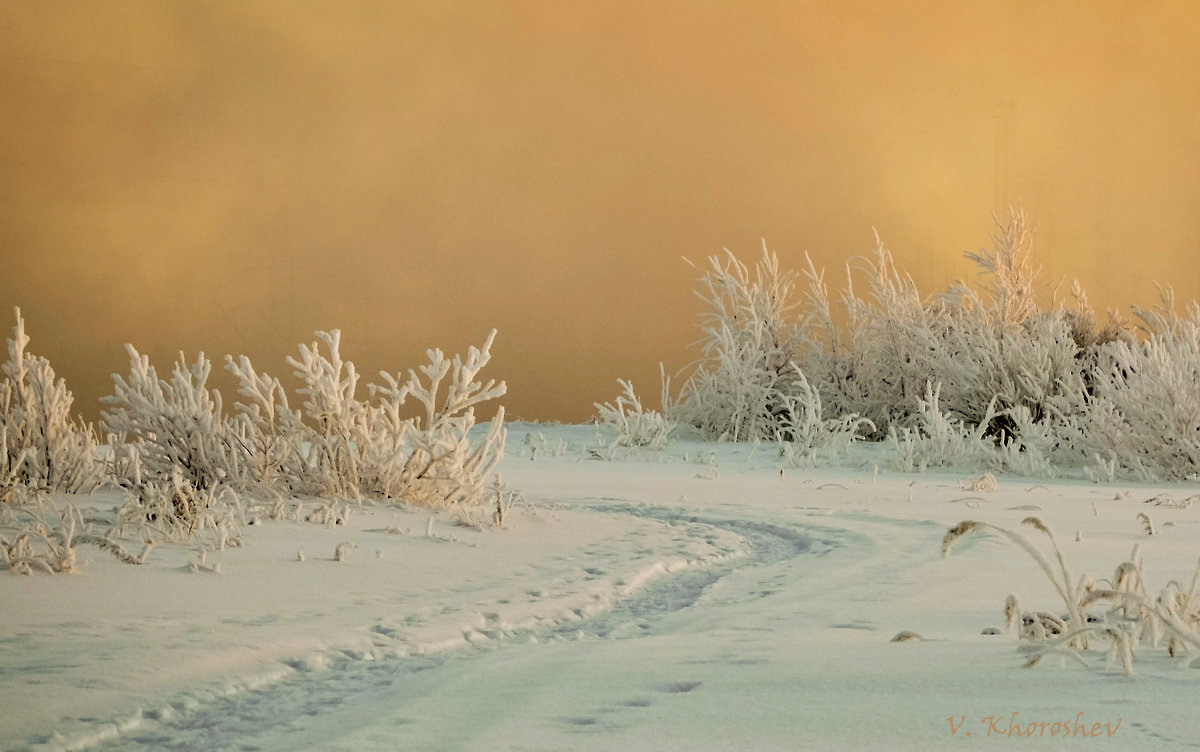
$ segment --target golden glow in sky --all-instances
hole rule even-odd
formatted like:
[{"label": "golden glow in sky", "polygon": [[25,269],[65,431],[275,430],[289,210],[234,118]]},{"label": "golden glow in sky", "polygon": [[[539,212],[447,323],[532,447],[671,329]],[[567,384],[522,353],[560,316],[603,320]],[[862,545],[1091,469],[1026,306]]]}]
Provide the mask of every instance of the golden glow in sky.
[{"label": "golden glow in sky", "polygon": [[286,375],[285,357],[317,329],[342,329],[344,353],[366,376],[418,366],[427,347],[459,352],[499,328],[490,376],[508,380],[510,417],[582,421],[630,376],[647,398],[657,394],[659,360],[673,371],[693,358],[697,307],[683,255],[698,261],[727,247],[750,261],[763,239],[792,267],[809,251],[837,287],[845,258],[872,250],[872,227],[929,294],[975,272],[960,256],[987,243],[993,211],[1022,206],[1036,225],[1035,254],[1047,284],[1078,278],[1098,308],[1154,303],[1154,281],[1173,285],[1182,300],[1200,296],[1200,45],[1200,4],[1189,2],[752,2],[318,2],[310,0],[50,3],[0,0],[0,322],[8,330],[11,305],[23,308],[33,352],[47,356],[76,394],[76,407],[93,418],[130,341],[165,372],[178,351],[250,355],[259,369]]}]

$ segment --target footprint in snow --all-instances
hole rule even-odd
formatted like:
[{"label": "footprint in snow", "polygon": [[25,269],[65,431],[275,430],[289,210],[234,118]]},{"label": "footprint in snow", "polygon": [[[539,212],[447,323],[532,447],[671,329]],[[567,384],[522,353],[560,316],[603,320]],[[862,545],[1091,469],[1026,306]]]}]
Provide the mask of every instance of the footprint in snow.
[{"label": "footprint in snow", "polygon": [[688,693],[701,686],[702,682],[694,681],[684,681],[671,683],[660,687],[660,691],[670,694],[675,694]]}]

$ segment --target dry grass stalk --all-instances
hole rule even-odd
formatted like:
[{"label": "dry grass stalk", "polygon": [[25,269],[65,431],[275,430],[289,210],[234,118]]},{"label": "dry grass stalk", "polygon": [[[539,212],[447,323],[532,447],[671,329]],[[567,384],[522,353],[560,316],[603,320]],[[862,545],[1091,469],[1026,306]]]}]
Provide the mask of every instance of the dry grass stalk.
[{"label": "dry grass stalk", "polygon": [[1141,524],[1144,533],[1148,535],[1155,535],[1155,529],[1152,521],[1148,514],[1144,512],[1138,512],[1137,519]]},{"label": "dry grass stalk", "polygon": [[1006,631],[1011,632],[1016,629],[1021,620],[1021,614],[1016,596],[1011,594],[1006,597],[1004,612],[1005,618]]},{"label": "dry grass stalk", "polygon": [[969,486],[968,490],[975,492],[993,492],[997,490],[998,486],[996,478],[991,472],[987,472],[981,477],[973,481]]},{"label": "dry grass stalk", "polygon": [[143,564],[154,545],[152,540],[148,539],[139,555],[130,554],[121,544],[111,538],[87,533],[83,516],[75,506],[69,504],[60,514],[57,523],[36,517],[21,525],[12,528],[12,541],[0,530],[0,557],[12,572],[29,575],[36,570],[50,574],[78,572],[77,549],[79,545],[91,545],[106,551],[123,563],[138,565]]},{"label": "dry grass stalk", "polygon": [[[943,539],[942,552],[945,557],[956,541],[967,534],[984,530],[1001,533],[1025,549],[1048,577],[1064,601],[1068,612],[1065,618],[1046,612],[1021,612],[1015,595],[1007,596],[1004,611],[1009,632],[1020,624],[1020,637],[1033,643],[1022,651],[1031,654],[1026,666],[1039,665],[1046,656],[1069,657],[1087,665],[1078,652],[1088,650],[1089,637],[1108,641],[1107,663],[1111,666],[1119,662],[1124,675],[1132,674],[1134,648],[1140,643],[1157,647],[1165,634],[1168,638],[1167,649],[1171,657],[1191,648],[1200,649],[1200,636],[1196,633],[1200,620],[1200,561],[1186,591],[1178,580],[1171,580],[1155,600],[1146,591],[1139,545],[1135,545],[1128,560],[1117,566],[1108,587],[1100,588],[1093,577],[1085,574],[1072,588],[1069,570],[1051,529],[1040,517],[1029,517],[1022,522],[1043,533],[1049,540],[1058,567],[1026,537],[1017,532],[979,521],[963,521],[948,530]],[[1100,602],[1107,602],[1111,608],[1104,613],[1090,618],[1085,611]]]}]

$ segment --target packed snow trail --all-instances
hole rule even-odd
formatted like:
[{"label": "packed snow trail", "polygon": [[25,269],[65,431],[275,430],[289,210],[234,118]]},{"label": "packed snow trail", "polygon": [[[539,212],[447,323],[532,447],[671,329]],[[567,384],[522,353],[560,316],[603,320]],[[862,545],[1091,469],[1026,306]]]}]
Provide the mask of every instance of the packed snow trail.
[{"label": "packed snow trail", "polygon": [[[979,635],[980,609],[962,588],[963,563],[936,557],[944,525],[927,520],[882,516],[864,507],[840,512],[814,505],[766,508],[747,499],[695,509],[582,499],[573,504],[610,516],[656,521],[693,537],[717,529],[735,531],[749,542],[749,554],[700,568],[685,568],[637,586],[612,608],[538,629],[509,632],[464,649],[399,660],[351,660],[206,705],[123,735],[111,749],[354,750],[686,750],[961,750],[965,745],[1023,738],[1023,730],[1072,727],[1092,748],[1200,749],[1186,716],[1162,710],[1152,695],[1130,696],[1128,685],[1100,671],[1022,671],[1012,641]],[[1194,677],[1150,666],[1157,690],[1187,694],[1194,686]],[[928,639],[892,643],[891,636],[909,628]],[[963,552],[981,545],[1003,551],[1003,544],[984,539],[967,541]],[[974,639],[946,640],[941,634],[963,631],[964,623]],[[945,606],[947,598],[963,600],[961,612]],[[1032,739],[1057,749],[1062,738]]]},{"label": "packed snow trail", "polygon": [[[833,544],[827,540],[816,542],[809,528],[742,520],[703,517],[685,510],[626,503],[607,499],[582,503],[590,511],[657,521],[702,539],[716,527],[732,531],[749,541],[749,554],[711,564],[649,573],[644,583],[632,583],[628,595],[606,609],[545,628],[507,631],[500,637],[460,651],[440,655],[371,661],[343,658],[317,672],[304,672],[264,688],[218,699],[180,712],[172,717],[151,718],[145,729],[133,729],[99,749],[377,749],[411,748],[404,731],[411,720],[404,715],[389,717],[384,727],[401,726],[398,736],[385,731],[376,739],[357,739],[364,729],[381,720],[379,713],[394,714],[436,692],[442,672],[469,670],[472,664],[490,662],[496,653],[527,655],[595,640],[645,639],[656,635],[665,616],[694,608],[714,584],[735,572],[787,562],[808,553],[828,551]],[[666,685],[665,692],[684,694],[695,688],[684,681]],[[453,748],[453,741],[433,740],[431,749]],[[745,594],[748,599],[763,597],[761,588]],[[357,738],[339,741],[346,734]]]}]

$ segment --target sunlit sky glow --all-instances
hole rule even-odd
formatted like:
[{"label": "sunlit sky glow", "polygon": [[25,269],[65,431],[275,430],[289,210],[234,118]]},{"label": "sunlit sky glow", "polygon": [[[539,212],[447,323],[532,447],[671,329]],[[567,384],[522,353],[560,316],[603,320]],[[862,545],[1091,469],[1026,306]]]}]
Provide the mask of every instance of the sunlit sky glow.
[{"label": "sunlit sky glow", "polygon": [[417,366],[429,346],[458,352],[498,328],[491,376],[508,380],[510,417],[579,421],[617,393],[616,378],[630,378],[657,405],[659,360],[672,371],[690,361],[698,308],[684,256],[698,260],[725,247],[753,260],[763,239],[792,267],[809,251],[837,285],[845,258],[871,251],[874,229],[928,293],[974,273],[961,254],[986,244],[993,211],[1021,205],[1037,225],[1035,252],[1047,284],[1078,278],[1098,308],[1154,303],[1154,281],[1172,284],[1184,300],[1200,295],[1200,44],[1200,4],[1188,1],[756,2],[313,2],[309,0],[0,2],[0,307],[21,306],[35,352],[49,357],[87,417],[95,417],[114,371],[128,370],[123,344],[130,341],[166,371],[178,351],[249,354],[259,369],[285,375],[284,358],[317,329],[342,329],[345,355],[367,376]]}]

